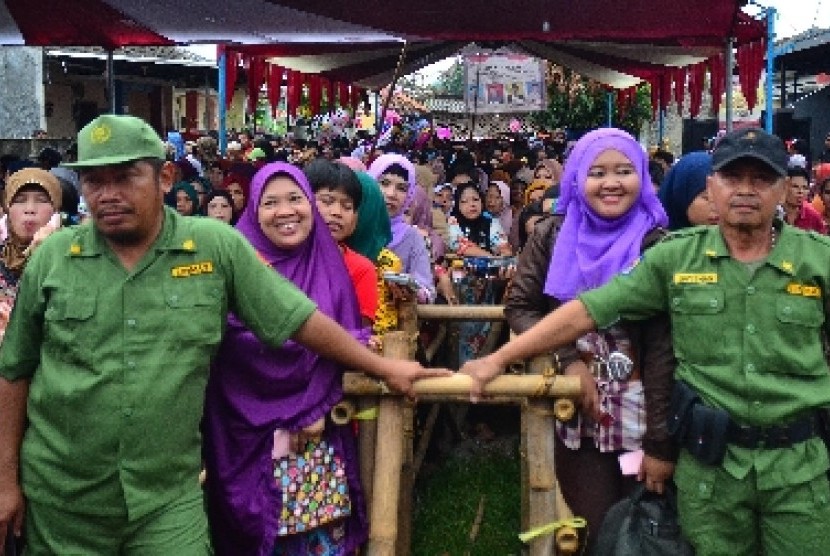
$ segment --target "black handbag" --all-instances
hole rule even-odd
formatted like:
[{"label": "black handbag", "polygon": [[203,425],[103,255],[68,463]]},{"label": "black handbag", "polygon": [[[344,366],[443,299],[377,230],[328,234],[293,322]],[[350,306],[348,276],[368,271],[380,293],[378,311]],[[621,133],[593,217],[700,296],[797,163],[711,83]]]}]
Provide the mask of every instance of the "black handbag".
[{"label": "black handbag", "polygon": [[673,484],[667,482],[665,493],[661,495],[647,491],[641,483],[631,495],[610,508],[600,528],[594,556],[691,556],[695,552],[683,536],[677,518],[676,499],[677,493]]}]

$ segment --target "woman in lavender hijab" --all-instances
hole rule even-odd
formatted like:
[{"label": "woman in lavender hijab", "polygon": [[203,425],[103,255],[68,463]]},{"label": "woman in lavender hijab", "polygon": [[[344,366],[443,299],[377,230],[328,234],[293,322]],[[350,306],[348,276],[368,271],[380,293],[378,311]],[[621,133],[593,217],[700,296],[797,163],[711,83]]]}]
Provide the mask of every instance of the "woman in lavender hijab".
[{"label": "woman in lavender hijab", "polygon": [[367,172],[378,181],[386,203],[392,225],[392,239],[387,247],[401,259],[404,273],[411,275],[419,287],[418,298],[419,302],[432,302],[435,298],[435,290],[430,257],[425,241],[417,229],[406,222],[404,214],[413,201],[417,186],[415,169],[409,160],[403,156],[395,154],[384,154],[373,161]]},{"label": "woman in lavender hijab", "polygon": [[[596,533],[609,507],[633,489],[635,477],[623,475],[617,456],[625,452],[646,452],[638,472],[650,490],[660,490],[673,471],[673,451],[665,428],[674,362],[667,318],[635,323],[628,320],[580,338],[576,344],[556,352],[563,373],[580,377],[583,394],[579,412],[572,422],[556,425],[555,467],[563,495],[575,515],[586,517],[588,524],[587,554],[592,552]],[[647,169],[647,157],[641,146],[623,130],[610,128],[591,131],[576,143],[563,171],[558,214],[539,222],[519,261],[517,273],[506,302],[505,316],[514,332],[522,333],[560,304],[575,298],[579,293],[597,287],[635,265],[643,250],[660,239],[668,219],[653,189]]]},{"label": "woman in lavender hijab", "polygon": [[[216,555],[314,555],[340,556],[354,553],[367,537],[367,517],[361,488],[355,443],[351,427],[334,425],[329,418],[330,409],[342,399],[342,367],[289,340],[281,349],[266,348],[235,316],[230,315],[224,339],[215,358],[207,390],[203,427],[207,504]],[[261,168],[252,181],[250,200],[236,227],[251,242],[264,262],[298,286],[318,305],[318,309],[365,342],[369,332],[362,329],[356,298],[341,255],[317,209],[308,182],[300,170],[288,164],[274,163]],[[298,485],[275,478],[295,453],[307,456],[315,450],[334,463],[344,492],[348,492],[349,508],[337,507],[325,519],[315,507],[302,507],[285,497]],[[295,513],[312,515],[309,525],[291,522]]]}]

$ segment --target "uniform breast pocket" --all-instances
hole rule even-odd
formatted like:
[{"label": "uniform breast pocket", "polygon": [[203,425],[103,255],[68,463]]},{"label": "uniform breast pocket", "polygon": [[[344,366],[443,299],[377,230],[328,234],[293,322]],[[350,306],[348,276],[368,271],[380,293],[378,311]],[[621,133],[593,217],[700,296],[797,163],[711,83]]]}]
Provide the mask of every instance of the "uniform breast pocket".
[{"label": "uniform breast pocket", "polygon": [[[670,301],[674,347],[677,356],[688,361],[703,363],[717,363],[725,360],[724,350],[729,340],[729,331],[724,326],[724,315],[726,307],[724,290],[716,286],[706,285],[674,286],[670,291]],[[705,345],[708,349],[699,349]],[[687,346],[693,349],[688,351]]]},{"label": "uniform breast pocket", "polygon": [[775,298],[775,311],[777,323],[777,341],[780,342],[778,351],[782,354],[791,354],[795,357],[786,357],[786,363],[782,363],[778,366],[791,374],[808,375],[820,375],[826,373],[826,366],[823,359],[820,336],[825,319],[821,300],[817,298],[805,297],[795,295],[781,294]]},{"label": "uniform breast pocket", "polygon": [[51,296],[44,314],[44,327],[46,339],[45,345],[47,349],[55,350],[55,354],[65,363],[81,365],[91,365],[94,360],[94,347],[97,343],[96,336],[99,331],[94,323],[97,306],[96,297],[91,291],[79,290],[58,290]]},{"label": "uniform breast pocket", "polygon": [[165,284],[163,289],[168,316],[167,325],[181,340],[203,344],[216,344],[220,341],[226,315],[225,291],[222,280],[216,279],[208,279],[188,278]]}]

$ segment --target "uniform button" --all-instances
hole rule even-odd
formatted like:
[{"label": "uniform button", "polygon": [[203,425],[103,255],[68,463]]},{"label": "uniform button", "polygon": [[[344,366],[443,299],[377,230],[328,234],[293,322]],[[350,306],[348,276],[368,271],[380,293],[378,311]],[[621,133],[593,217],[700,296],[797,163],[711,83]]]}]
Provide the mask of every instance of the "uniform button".
[{"label": "uniform button", "polygon": [[674,297],[672,300],[672,305],[675,306],[679,306],[681,302],[681,299],[677,297]]},{"label": "uniform button", "polygon": [[134,361],[131,360],[127,362],[127,366],[130,368],[135,368],[136,365],[135,361]]},{"label": "uniform button", "polygon": [[754,325],[752,324],[748,324],[746,327],[746,331],[750,334],[751,334],[755,333],[756,329]]},{"label": "uniform button", "polygon": [[710,307],[714,308],[718,307],[719,302],[717,301],[719,300],[712,298],[714,299],[710,299],[709,303]]},{"label": "uniform button", "polygon": [[785,314],[789,314],[793,311],[792,310],[791,306],[784,306],[783,309],[782,309]]},{"label": "uniform button", "polygon": [[756,291],[756,287],[751,285],[746,288],[746,293],[749,295],[751,295],[755,293]]},{"label": "uniform button", "polygon": [[759,409],[761,406],[762,405],[761,402],[756,400],[757,401],[754,401],[752,405],[753,405],[754,408]]},{"label": "uniform button", "polygon": [[173,303],[176,303],[178,301],[178,297],[177,295],[173,295],[170,297],[170,301]]},{"label": "uniform button", "polygon": [[708,484],[704,483],[699,483],[699,490],[700,494],[704,494],[704,495],[708,492],[709,488]]},{"label": "uniform button", "polygon": [[125,408],[123,411],[124,416],[127,417],[131,417],[133,413],[133,412],[132,408]]},{"label": "uniform button", "polygon": [[749,372],[754,372],[755,368],[754,364],[750,363],[747,363],[745,366],[745,370]]},{"label": "uniform button", "polygon": [[126,322],[128,326],[135,326],[136,324],[136,320],[134,319],[128,319]]}]

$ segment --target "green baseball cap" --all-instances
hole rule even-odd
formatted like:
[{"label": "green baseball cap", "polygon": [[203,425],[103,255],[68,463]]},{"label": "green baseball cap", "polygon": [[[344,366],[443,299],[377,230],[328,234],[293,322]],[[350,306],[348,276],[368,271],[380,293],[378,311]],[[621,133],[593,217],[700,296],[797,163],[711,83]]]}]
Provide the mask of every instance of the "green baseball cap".
[{"label": "green baseball cap", "polygon": [[78,162],[63,164],[63,166],[81,168],[114,165],[146,158],[165,159],[165,146],[153,128],[142,119],[132,116],[107,114],[99,116],[82,128],[78,134]]}]

